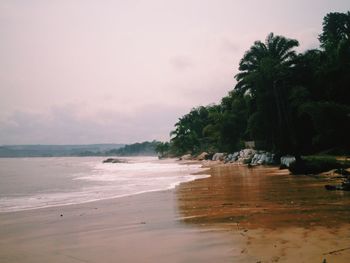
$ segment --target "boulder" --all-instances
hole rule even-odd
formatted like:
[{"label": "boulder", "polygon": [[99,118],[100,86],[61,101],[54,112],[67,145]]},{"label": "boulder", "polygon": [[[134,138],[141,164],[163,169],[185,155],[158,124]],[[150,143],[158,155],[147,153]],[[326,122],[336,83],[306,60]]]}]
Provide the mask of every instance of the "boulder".
[{"label": "boulder", "polygon": [[228,154],[225,159],[226,164],[228,162],[235,162],[237,159],[239,155],[239,152],[233,152],[235,153]]},{"label": "boulder", "polygon": [[274,154],[272,154],[268,152],[259,152],[255,154],[254,153],[251,164],[254,165],[271,164],[275,163],[274,162]]},{"label": "boulder", "polygon": [[186,154],[182,156],[181,155],[180,160],[191,160],[192,158],[191,154]]},{"label": "boulder", "polygon": [[195,158],[198,160],[205,160],[209,154],[207,152],[203,152]]},{"label": "boulder", "polygon": [[296,160],[297,159],[293,156],[282,156],[280,159],[280,164],[282,165],[286,165],[284,166],[289,167],[292,162],[293,164]]},{"label": "boulder", "polygon": [[224,160],[225,155],[223,154],[225,153],[215,153],[213,156],[212,160],[215,161],[220,161]]},{"label": "boulder", "polygon": [[267,152],[266,155],[266,164],[274,164],[275,162],[275,154],[273,154],[269,152]]},{"label": "boulder", "polygon": [[255,150],[251,149],[243,149],[242,151],[241,149],[239,156],[240,154],[240,157],[245,159],[248,158],[253,158],[253,157],[256,152]]},{"label": "boulder", "polygon": [[125,163],[128,161],[124,160],[123,160],[115,158],[110,158],[103,160],[103,163]]}]

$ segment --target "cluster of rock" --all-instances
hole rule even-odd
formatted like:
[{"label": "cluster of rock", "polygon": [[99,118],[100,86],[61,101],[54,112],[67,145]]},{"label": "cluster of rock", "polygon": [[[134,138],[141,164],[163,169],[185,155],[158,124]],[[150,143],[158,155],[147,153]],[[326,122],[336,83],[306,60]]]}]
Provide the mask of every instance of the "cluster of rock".
[{"label": "cluster of rock", "polygon": [[293,156],[283,156],[280,158],[280,162],[281,166],[289,167],[291,163],[295,162],[296,160],[297,159]]},{"label": "cluster of rock", "polygon": [[[268,165],[279,164],[279,162],[276,158],[275,154],[267,151],[256,150],[248,148],[237,152],[226,154],[228,153],[218,153],[210,154],[206,152],[203,152],[195,158],[189,154],[183,155],[179,160],[203,160],[222,161],[225,163],[233,163],[253,165]],[[296,161],[295,156],[281,156],[280,161],[281,167],[288,168],[290,164]]]},{"label": "cluster of rock", "polygon": [[115,158],[110,158],[103,160],[103,163],[125,163],[128,161],[124,160],[123,160]]},{"label": "cluster of rock", "polygon": [[253,149],[243,149],[243,150],[229,154],[224,158],[224,162],[226,163],[230,162],[231,163],[235,162],[237,163],[255,165],[269,164],[273,164],[275,163],[274,159],[275,155],[269,152],[263,151],[257,151]]}]

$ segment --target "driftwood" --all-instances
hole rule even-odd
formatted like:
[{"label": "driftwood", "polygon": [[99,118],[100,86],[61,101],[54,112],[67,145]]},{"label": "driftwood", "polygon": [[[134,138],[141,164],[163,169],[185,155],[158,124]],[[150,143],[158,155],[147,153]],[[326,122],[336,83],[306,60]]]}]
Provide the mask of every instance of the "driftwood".
[{"label": "driftwood", "polygon": [[341,249],[328,252],[323,254],[324,255],[329,255],[333,254],[347,250],[349,250],[350,248],[350,247],[345,248]]}]

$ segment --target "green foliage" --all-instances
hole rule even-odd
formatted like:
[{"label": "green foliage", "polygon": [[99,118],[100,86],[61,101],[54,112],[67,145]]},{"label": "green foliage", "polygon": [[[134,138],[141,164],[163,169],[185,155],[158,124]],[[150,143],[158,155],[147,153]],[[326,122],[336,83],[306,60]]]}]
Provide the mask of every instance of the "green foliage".
[{"label": "green foliage", "polygon": [[175,130],[171,132],[170,152],[176,155],[191,153],[222,151],[228,152],[237,150],[242,146],[242,141],[256,141],[267,150],[273,151],[278,154],[293,154],[298,156],[335,148],[339,149],[343,148],[342,152],[349,152],[350,146],[350,107],[349,103],[350,93],[350,12],[345,13],[330,13],[324,18],[323,31],[320,35],[321,50],[313,49],[300,54],[296,53],[295,49],[299,41],[270,33],[264,42],[256,41],[244,55],[239,64],[239,73],[235,76],[237,83],[234,89],[217,105],[201,106],[193,109],[175,124]]},{"label": "green foliage", "polygon": [[321,47],[332,52],[344,43],[350,41],[350,12],[344,13],[340,13],[334,12],[336,13],[331,13],[327,14],[324,18],[323,25],[323,31],[321,35],[320,33],[319,39],[321,43]]},{"label": "green foliage", "polygon": [[294,174],[317,174],[331,170],[331,169],[344,168],[344,165],[340,162],[337,161],[334,157],[328,156],[308,156],[297,162],[290,164],[289,170]]},{"label": "green foliage", "polygon": [[248,131],[253,139],[265,139],[268,150],[279,150],[285,152],[293,148],[292,127],[290,121],[290,115],[287,100],[287,95],[289,87],[288,79],[297,57],[294,48],[298,46],[298,41],[293,39],[289,39],[282,36],[276,36],[271,32],[267,37],[264,43],[260,41],[256,41],[252,47],[246,52],[239,65],[240,73],[235,76],[238,81],[236,89],[250,93],[252,98],[255,100],[256,110],[250,114],[248,124]]},{"label": "green foliage", "polygon": [[156,147],[155,145],[155,150],[158,154],[158,157],[161,158],[169,157],[171,154],[170,149],[171,151],[171,146],[169,142],[157,142]]},{"label": "green foliage", "polygon": [[149,141],[145,141],[145,142],[126,145],[125,146],[118,149],[114,149],[107,152],[106,151],[106,155],[129,156],[152,156],[156,155],[156,147],[157,147],[159,143],[158,141],[154,141],[150,142]]}]

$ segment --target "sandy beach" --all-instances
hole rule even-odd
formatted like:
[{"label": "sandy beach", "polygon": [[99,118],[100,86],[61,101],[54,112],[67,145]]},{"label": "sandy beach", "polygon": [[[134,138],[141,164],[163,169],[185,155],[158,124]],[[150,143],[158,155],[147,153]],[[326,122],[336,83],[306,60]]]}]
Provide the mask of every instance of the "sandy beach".
[{"label": "sandy beach", "polygon": [[77,205],[73,205],[0,214],[0,262],[171,262],[350,262],[350,193],[325,191],[323,186],[327,179],[317,179],[305,176],[296,177],[275,168],[266,168],[258,167],[253,169],[232,165],[223,165],[212,168],[210,177],[182,184],[175,189]]},{"label": "sandy beach", "polygon": [[218,232],[206,229],[201,229],[183,223],[177,211],[175,190],[168,190],[109,200],[101,201],[78,205],[73,205],[27,211],[0,214],[0,262],[4,263],[25,262],[145,262],[212,262],[218,260],[222,262],[229,262],[233,256],[232,243],[231,237],[223,231]]}]

